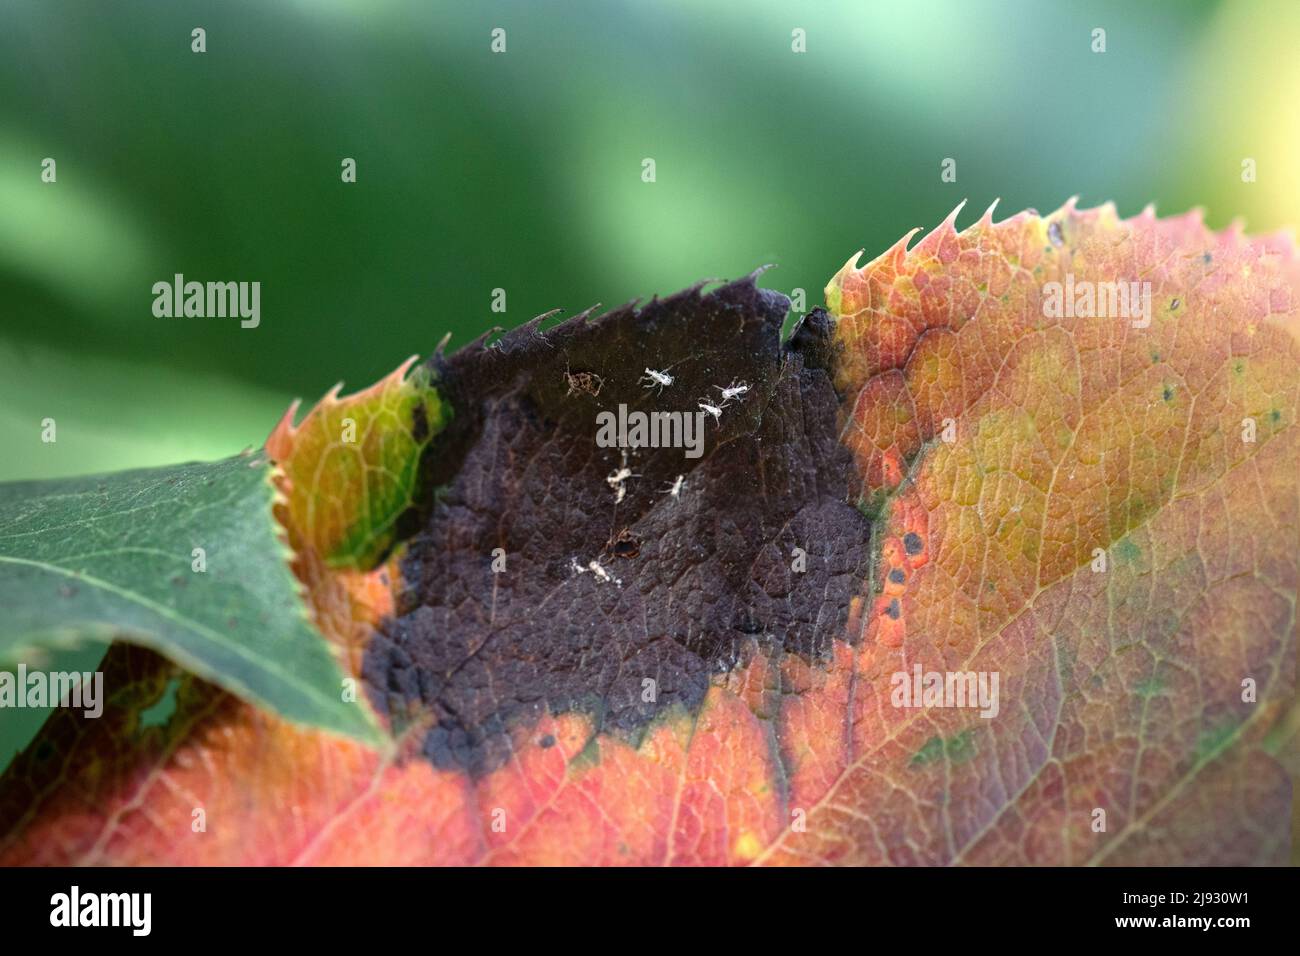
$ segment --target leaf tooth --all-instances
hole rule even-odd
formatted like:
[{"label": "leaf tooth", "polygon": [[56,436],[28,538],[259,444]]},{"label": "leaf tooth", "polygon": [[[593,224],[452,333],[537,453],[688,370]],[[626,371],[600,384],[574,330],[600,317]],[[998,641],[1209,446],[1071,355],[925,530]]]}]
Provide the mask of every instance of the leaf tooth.
[{"label": "leaf tooth", "polygon": [[[418,354],[413,354],[408,357],[391,372],[368,387],[347,397],[359,399],[382,393],[391,387],[401,384],[412,367],[419,359]],[[343,383],[339,383],[334,390],[336,395]]]},{"label": "leaf tooth", "polygon": [[[368,387],[346,397],[359,400],[381,394],[390,388],[401,384],[405,379],[409,371],[419,358],[418,354],[411,354],[391,372]],[[337,398],[344,383],[340,382],[331,391],[327,398]]]},{"label": "leaf tooth", "polygon": [[922,227],[914,227],[904,235],[891,247],[877,259],[857,271],[864,272],[876,262],[888,258],[892,260],[895,267],[900,268],[908,252],[908,246],[913,238],[922,231]]},{"label": "leaf tooth", "polygon": [[[1194,206],[1185,212],[1180,218],[1189,224],[1201,229],[1205,228],[1204,218],[1205,214],[1205,209],[1201,206]],[[1239,233],[1244,232],[1244,221],[1239,217],[1233,220],[1237,227],[1235,231]]]},{"label": "leaf tooth", "polygon": [[636,297],[619,306],[598,315],[590,321],[594,324],[605,323],[616,321],[622,316],[635,312],[642,300],[640,297]]},{"label": "leaf tooth", "polygon": [[720,283],[724,280],[714,277],[699,280],[690,286],[664,297],[657,295],[652,296],[649,306],[675,303],[698,298],[704,287],[713,283]]},{"label": "leaf tooth", "polygon": [[959,214],[967,203],[969,198],[963,198],[950,213],[941,224],[938,231],[945,230],[954,234],[958,231],[955,226],[957,218]]},{"label": "leaf tooth", "polygon": [[566,321],[563,325],[574,324],[579,324],[588,321],[602,307],[602,303],[594,303],[594,304],[576,314]]},{"label": "leaf tooth", "polygon": [[465,346],[464,351],[484,350],[490,347],[489,340],[496,335],[505,331],[504,327],[498,326],[493,326],[485,331]]},{"label": "leaf tooth", "polygon": [[988,229],[992,229],[993,223],[993,209],[997,209],[997,204],[1002,202],[1002,196],[998,196],[984,211],[984,215],[979,217],[979,221],[971,228]]},{"label": "leaf tooth", "polygon": [[[301,399],[295,398],[263,444],[272,461],[281,461],[291,454],[295,437],[308,420],[320,412],[321,408],[338,403],[344,383],[340,381],[333,386],[307,413],[301,422],[295,425],[294,420],[301,405]],[[370,386],[348,397],[359,399],[378,394],[393,386],[400,384],[419,356],[413,353],[390,373]]]},{"label": "leaf tooth", "polygon": [[587,308],[561,321],[543,334],[553,347],[560,343],[582,329],[591,321],[601,307],[601,303],[595,303]]},{"label": "leaf tooth", "polygon": [[936,256],[940,254],[945,241],[955,239],[958,234],[955,224],[957,216],[966,204],[967,200],[963,199],[938,226],[929,232],[910,252],[925,257]]},{"label": "leaf tooth", "polygon": [[495,344],[496,349],[504,353],[510,353],[517,349],[527,348],[528,344],[535,339],[541,339],[546,345],[551,346],[547,335],[540,331],[541,323],[559,314],[564,310],[554,309],[538,315],[516,328],[506,332]]},{"label": "leaf tooth", "polygon": [[296,430],[294,423],[298,410],[301,405],[301,399],[295,398],[291,403],[268,437],[264,444],[268,454],[273,460],[280,460],[288,455],[292,447],[293,439]]}]

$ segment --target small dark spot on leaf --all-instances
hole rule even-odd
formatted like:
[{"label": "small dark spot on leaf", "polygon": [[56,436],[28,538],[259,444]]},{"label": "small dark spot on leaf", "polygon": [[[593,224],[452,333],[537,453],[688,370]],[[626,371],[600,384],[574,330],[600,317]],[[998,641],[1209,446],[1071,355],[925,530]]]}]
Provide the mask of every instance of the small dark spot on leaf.
[{"label": "small dark spot on leaf", "polygon": [[1176,297],[1171,300],[1170,305],[1170,311],[1176,311],[1180,307],[1181,303],[1181,298]]},{"label": "small dark spot on leaf", "polygon": [[544,749],[549,749],[556,743],[556,739],[552,734],[548,734],[539,739],[539,746]]},{"label": "small dark spot on leaf", "polygon": [[412,414],[412,437],[418,443],[425,441],[429,436],[429,426],[426,408],[422,401],[415,404]]},{"label": "small dark spot on leaf", "polygon": [[1205,252],[1202,257],[1203,262],[1208,265],[1214,260],[1210,252]]},{"label": "small dark spot on leaf", "polygon": [[901,584],[905,582],[906,576],[904,572],[900,569],[895,568],[889,572],[889,581],[895,584]]},{"label": "small dark spot on leaf", "polygon": [[895,597],[889,604],[884,613],[892,620],[898,620],[901,614],[901,609],[898,601]]},{"label": "small dark spot on leaf", "polygon": [[1059,222],[1052,222],[1049,227],[1048,232],[1049,239],[1054,246],[1059,247],[1063,245],[1063,237]]},{"label": "small dark spot on leaf", "polygon": [[924,548],[924,544],[919,534],[915,532],[908,532],[903,539],[904,547],[908,555],[913,556],[920,554]]},{"label": "small dark spot on leaf", "polygon": [[1166,385],[1163,390],[1163,399],[1167,402],[1172,400],[1174,393],[1172,386]]},{"label": "small dark spot on leaf", "polygon": [[1280,420],[1281,414],[1279,409],[1275,409],[1270,412],[1270,416],[1271,420],[1275,422]]},{"label": "small dark spot on leaf", "polygon": [[47,740],[41,740],[38,744],[33,754],[35,761],[39,763],[43,763],[49,760],[54,754],[54,746]]}]

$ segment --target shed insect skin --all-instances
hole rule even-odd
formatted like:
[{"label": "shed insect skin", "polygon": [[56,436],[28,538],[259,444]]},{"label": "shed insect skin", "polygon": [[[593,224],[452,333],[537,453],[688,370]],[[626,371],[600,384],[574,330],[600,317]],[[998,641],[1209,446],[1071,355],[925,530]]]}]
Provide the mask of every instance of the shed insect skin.
[{"label": "shed insect skin", "polygon": [[586,371],[572,372],[567,362],[562,378],[567,386],[566,398],[581,394],[585,394],[597,398],[605,382],[601,376],[593,372]]},{"label": "shed insect skin", "polygon": [[665,493],[676,499],[680,498],[681,493],[684,489],[686,484],[684,475],[678,475],[676,479]]},{"label": "shed insect skin", "polygon": [[706,412],[714,418],[715,422],[720,423],[720,419],[722,411],[722,407],[716,406],[702,401],[698,403],[699,408]]}]

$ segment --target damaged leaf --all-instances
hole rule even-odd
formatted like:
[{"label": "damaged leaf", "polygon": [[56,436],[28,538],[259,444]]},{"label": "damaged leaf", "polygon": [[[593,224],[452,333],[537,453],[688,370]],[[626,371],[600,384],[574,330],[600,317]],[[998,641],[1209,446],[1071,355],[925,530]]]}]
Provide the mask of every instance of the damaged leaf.
[{"label": "damaged leaf", "polygon": [[[1209,233],[1195,215],[1165,220],[1067,206],[1045,218],[1031,212],[957,231],[954,216],[910,250],[903,242],[864,267],[846,266],[786,343],[779,341],[786,300],[748,280],[542,327],[540,321],[430,362],[385,427],[421,465],[375,499],[390,505],[357,507],[364,468],[319,467],[334,439],[268,443],[287,477],[281,511],[315,618],[396,737],[383,751],[292,725],[187,675],[167,725],[143,727],[138,717],[165,694],[170,668],[141,648],[114,648],[104,666],[120,692],[97,723],[61,711],[0,782],[0,861],[28,863],[599,864],[1277,863],[1290,854],[1300,455],[1300,347],[1293,336],[1297,262],[1287,240]],[[900,700],[900,680],[969,673],[986,697],[972,707]],[[654,413],[703,416],[699,455],[682,417],[676,443],[629,441]],[[1103,283],[1137,283],[1130,314],[1096,314]],[[346,475],[325,512],[313,511],[314,476]],[[196,804],[223,826],[193,831]],[[308,421],[340,423],[341,408]]]}]

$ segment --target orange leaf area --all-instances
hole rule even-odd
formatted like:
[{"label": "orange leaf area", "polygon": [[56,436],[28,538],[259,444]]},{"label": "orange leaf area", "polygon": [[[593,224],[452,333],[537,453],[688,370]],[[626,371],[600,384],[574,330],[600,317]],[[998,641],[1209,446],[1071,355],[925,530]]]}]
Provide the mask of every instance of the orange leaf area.
[{"label": "orange leaf area", "polygon": [[[927,862],[1212,863],[1277,861],[1287,857],[1290,782],[1261,742],[1293,698],[1300,524],[1298,507],[1300,352],[1293,336],[1298,268],[1290,239],[1209,233],[1196,213],[1161,221],[1150,211],[1121,222],[1110,205],[1082,212],[1071,203],[1046,218],[1025,212],[995,225],[990,214],[958,233],[954,215],[910,250],[906,239],[862,269],[849,263],[827,287],[845,352],[836,381],[845,397],[844,438],[860,465],[863,505],[879,509],[879,559],[863,636],[902,671],[998,673],[1001,711],[986,721],[969,710],[895,710],[879,727],[855,718],[855,732],[875,751],[839,780],[804,839],[787,839],[789,858],[879,860],[902,855]],[[1149,283],[1149,312],[1099,315],[1104,283]],[[1097,297],[1068,317],[1050,301],[1053,284]],[[927,740],[905,764],[891,742],[921,736]],[[888,688],[859,679],[855,701],[886,695]]]}]

